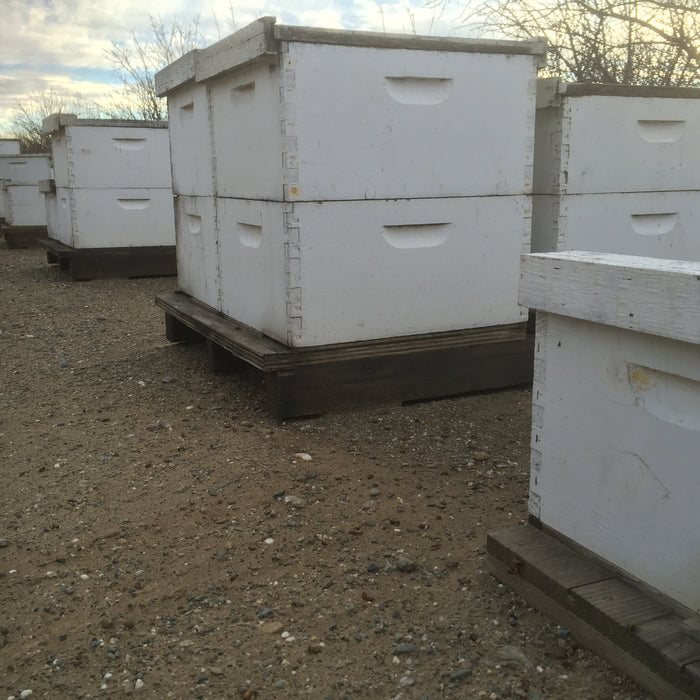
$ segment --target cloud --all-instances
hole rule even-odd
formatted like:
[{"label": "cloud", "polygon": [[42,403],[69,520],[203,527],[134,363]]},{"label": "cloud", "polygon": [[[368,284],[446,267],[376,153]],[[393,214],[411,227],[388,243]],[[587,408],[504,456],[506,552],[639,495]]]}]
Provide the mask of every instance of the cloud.
[{"label": "cloud", "polygon": [[116,81],[107,51],[114,43],[123,44],[130,40],[133,32],[143,41],[152,35],[150,16],[158,17],[167,25],[174,20],[186,23],[199,18],[199,28],[207,37],[207,43],[212,43],[262,16],[275,15],[281,23],[307,26],[440,35],[465,34],[458,24],[438,10],[423,7],[423,0],[388,0],[380,3],[373,0],[280,0],[261,0],[241,3],[234,0],[149,0],[145,8],[142,0],[97,1],[93,0],[2,0],[3,29],[0,52],[0,130],[7,129],[9,116],[18,103],[29,93],[51,88],[71,94],[78,93],[88,99],[99,99],[113,88]]}]

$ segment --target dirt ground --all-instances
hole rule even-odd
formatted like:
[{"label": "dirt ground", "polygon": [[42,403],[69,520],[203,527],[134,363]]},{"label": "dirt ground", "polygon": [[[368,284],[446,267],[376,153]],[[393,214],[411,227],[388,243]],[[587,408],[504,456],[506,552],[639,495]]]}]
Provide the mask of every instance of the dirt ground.
[{"label": "dirt ground", "polygon": [[403,406],[381,406],[283,422],[264,413],[262,379],[253,370],[229,377],[208,373],[203,346],[168,343],[154,295],[176,288],[175,278],[74,282],[47,263],[42,250],[10,250],[0,242],[0,697],[78,698],[131,695],[161,698],[530,698],[643,699],[647,695],[485,572],[485,544],[488,531],[524,522],[527,516],[530,392],[523,388]]}]

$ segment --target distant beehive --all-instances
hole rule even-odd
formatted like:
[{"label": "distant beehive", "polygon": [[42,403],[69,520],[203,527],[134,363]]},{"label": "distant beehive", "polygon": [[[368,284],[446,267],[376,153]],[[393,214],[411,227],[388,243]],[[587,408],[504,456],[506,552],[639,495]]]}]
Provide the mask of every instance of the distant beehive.
[{"label": "distant beehive", "polygon": [[8,139],[2,138],[0,141],[0,155],[18,155],[20,152],[20,145],[18,140],[14,139]]},{"label": "distant beehive", "polygon": [[609,85],[565,84],[555,79],[539,80],[536,125],[532,240],[533,251],[586,250],[655,257],[700,260],[700,237],[697,232],[700,219],[700,90],[689,88],[656,88]]},{"label": "distant beehive", "polygon": [[46,217],[43,199],[36,184],[41,180],[49,177],[50,169],[50,156],[46,154],[28,154],[24,155],[8,154],[1,154],[0,159],[0,184],[2,188],[2,196],[0,196],[0,218],[4,218],[10,226],[46,226]]},{"label": "distant beehive", "polygon": [[585,252],[564,252],[525,256],[522,267],[520,302],[537,310],[537,322],[533,411],[530,512],[541,524],[589,550],[627,574],[700,614],[700,534],[697,503],[700,492],[700,291],[700,263]]},{"label": "distant beehive", "polygon": [[159,246],[173,246],[175,241],[167,123],[130,120],[102,120],[80,119],[68,114],[56,114],[46,118],[42,126],[43,133],[50,134],[54,177],[53,184],[44,184],[49,225],[49,235],[65,245],[78,249]]},{"label": "distant beehive", "polygon": [[516,304],[519,254],[529,249],[535,77],[545,47],[541,42],[506,42],[349,32],[277,25],[274,18],[264,18],[208,48],[189,53],[156,75],[157,92],[168,97],[172,163],[178,237],[178,284],[185,293],[289,346],[301,347],[523,322],[526,313]]}]

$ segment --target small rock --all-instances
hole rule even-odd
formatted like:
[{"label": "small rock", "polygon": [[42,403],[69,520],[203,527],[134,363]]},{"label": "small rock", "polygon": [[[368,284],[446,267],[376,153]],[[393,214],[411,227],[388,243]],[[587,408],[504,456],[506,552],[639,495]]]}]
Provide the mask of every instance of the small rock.
[{"label": "small rock", "polygon": [[323,642],[314,637],[312,637],[307,646],[307,651],[312,654],[319,654],[323,649],[325,645]]},{"label": "small rock", "polygon": [[257,617],[260,619],[267,619],[272,617],[274,613],[272,609],[268,607],[266,607],[257,612]]},{"label": "small rock", "polygon": [[269,622],[261,625],[259,629],[264,633],[269,634],[278,634],[282,632],[284,628],[283,623],[279,622]]},{"label": "small rock", "polygon": [[312,458],[313,459],[311,455],[305,452],[300,452],[295,454],[294,453],[294,458],[303,461],[312,461]]},{"label": "small rock", "polygon": [[568,629],[563,628],[559,628],[555,633],[555,635],[558,639],[562,639],[566,640],[570,637],[570,633]]},{"label": "small rock", "polygon": [[125,694],[129,694],[133,693],[134,687],[134,686],[133,682],[129,679],[125,679],[122,683],[122,689],[124,693]]},{"label": "small rock", "polygon": [[468,668],[462,668],[464,669],[459,669],[452,672],[449,675],[450,680],[460,680],[464,678],[468,677],[472,675],[472,670]]},{"label": "small rock", "polygon": [[175,377],[169,376],[167,376],[162,379],[162,382],[167,384],[176,382],[177,381]]},{"label": "small rock", "polygon": [[488,460],[490,455],[486,452],[482,450],[483,451],[478,451],[474,453],[473,458],[475,460],[481,462]]},{"label": "small rock", "polygon": [[34,692],[30,689],[24,689],[26,690],[22,690],[20,694],[20,698],[23,700],[26,698],[30,697],[33,693]]},{"label": "small rock", "polygon": [[288,495],[284,497],[284,502],[296,507],[300,508],[306,505],[305,500],[295,495]]},{"label": "small rock", "polygon": [[372,497],[375,497],[380,495],[380,489],[376,487],[372,487],[369,491],[369,495]]},{"label": "small rock", "polygon": [[417,567],[415,562],[405,557],[401,556],[397,559],[396,567],[399,571],[406,572],[410,572],[414,571]]},{"label": "small rock", "polygon": [[210,668],[210,673],[213,675],[218,676],[223,675],[224,671],[223,670],[220,666],[214,666]]},{"label": "small rock", "polygon": [[403,676],[399,681],[398,685],[401,687],[409,687],[415,684],[415,680],[407,676]]},{"label": "small rock", "polygon": [[417,648],[415,644],[409,643],[400,643],[395,646],[394,653],[396,655],[409,654],[415,652]]},{"label": "small rock", "polygon": [[134,685],[134,690],[138,691],[142,690],[145,686],[145,684],[141,678],[137,679]]},{"label": "small rock", "polygon": [[497,652],[498,657],[501,661],[508,662],[521,662],[525,668],[532,669],[534,665],[517,646],[507,645],[498,649]]},{"label": "small rock", "polygon": [[0,539],[0,548],[5,548],[9,546],[9,541],[6,539]]}]

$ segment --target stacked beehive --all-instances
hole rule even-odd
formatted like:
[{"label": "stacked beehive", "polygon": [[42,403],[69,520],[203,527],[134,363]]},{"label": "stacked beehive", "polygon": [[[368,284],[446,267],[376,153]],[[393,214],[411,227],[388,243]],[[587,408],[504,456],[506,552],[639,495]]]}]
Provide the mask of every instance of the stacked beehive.
[{"label": "stacked beehive", "polygon": [[0,214],[11,227],[21,227],[46,226],[46,219],[43,199],[38,188],[38,182],[49,177],[50,167],[50,158],[48,154],[27,154],[23,155],[3,154],[0,158],[0,183],[2,183],[2,210]]},{"label": "stacked beehive", "polygon": [[700,216],[700,178],[696,167],[700,157],[700,90],[694,89],[566,84],[556,79],[540,80],[538,88],[533,214],[533,251],[586,250],[675,259],[700,260],[700,238],[697,233]]},{"label": "stacked beehive", "polygon": [[42,126],[43,133],[50,134],[54,175],[54,182],[45,189],[53,238],[65,245],[76,249],[159,246],[174,246],[174,235],[167,127],[167,123],[124,120],[97,120],[81,119],[69,114],[56,114],[46,118]]},{"label": "stacked beehive", "polygon": [[291,347],[305,347],[468,328],[522,323],[526,316],[517,303],[518,255],[529,249],[535,74],[545,46],[538,42],[495,42],[322,30],[276,25],[274,18],[264,18],[209,48],[189,53],[155,76],[159,93],[168,97],[176,220],[179,287],[189,295]]},{"label": "stacked beehive", "polygon": [[18,140],[14,139],[0,138],[0,155],[18,155],[20,152],[20,145]]}]

